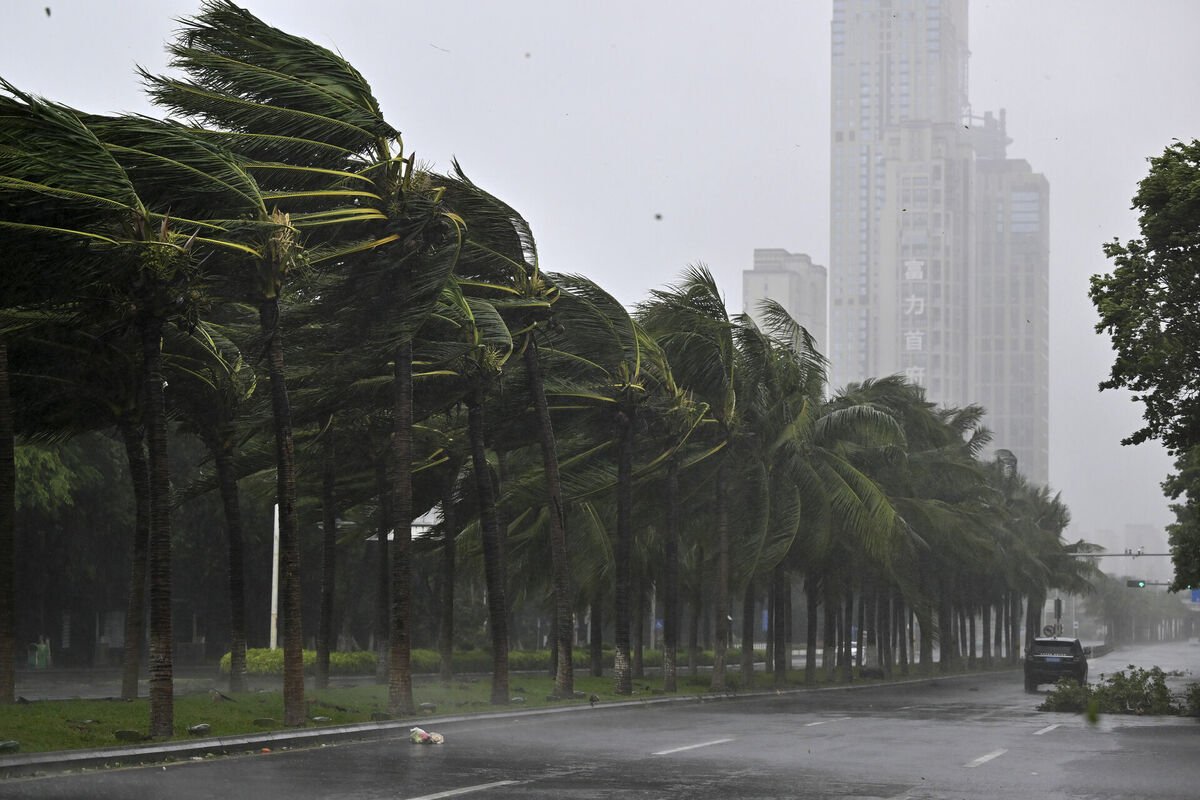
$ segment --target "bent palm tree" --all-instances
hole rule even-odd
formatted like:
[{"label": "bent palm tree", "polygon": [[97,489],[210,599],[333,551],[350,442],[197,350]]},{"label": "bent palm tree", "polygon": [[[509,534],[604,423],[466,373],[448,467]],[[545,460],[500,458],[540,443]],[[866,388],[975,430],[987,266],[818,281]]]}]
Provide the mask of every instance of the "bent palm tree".
[{"label": "bent palm tree", "polygon": [[367,80],[345,59],[305,39],[280,31],[226,0],[209,0],[170,46],[174,66],[185,70],[189,81],[144,75],[155,101],[211,127],[196,133],[214,139],[247,159],[247,167],[265,189],[264,198],[280,207],[277,245],[286,257],[260,260],[256,290],[268,349],[276,421],[282,546],[285,550],[285,723],[303,722],[303,682],[300,657],[298,549],[290,412],[283,373],[280,291],[295,264],[296,239],[283,236],[292,223],[309,233],[307,264],[341,267],[356,283],[354,295],[370,328],[381,330],[369,355],[388,367],[393,381],[392,496],[390,503],[393,525],[391,652],[389,667],[389,710],[394,714],[411,712],[409,553],[412,515],[412,337],[431,311],[457,256],[457,221],[439,206],[440,193],[404,154],[398,131],[385,121]]}]

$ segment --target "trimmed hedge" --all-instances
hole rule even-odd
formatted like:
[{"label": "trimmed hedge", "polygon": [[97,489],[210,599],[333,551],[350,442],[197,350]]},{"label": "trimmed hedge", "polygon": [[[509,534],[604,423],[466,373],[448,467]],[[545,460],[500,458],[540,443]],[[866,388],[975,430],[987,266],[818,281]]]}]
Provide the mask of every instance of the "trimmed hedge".
[{"label": "trimmed hedge", "polygon": [[[372,675],[376,668],[376,654],[370,651],[330,652],[330,675]],[[247,670],[250,675],[283,675],[283,649],[265,649],[247,649]],[[454,671],[462,673],[491,673],[493,660],[489,651],[473,649],[455,651],[453,658]],[[550,667],[550,650],[509,651],[509,669],[515,672],[548,671]],[[440,667],[440,655],[436,650],[412,649],[411,654],[411,669],[414,674],[437,674]],[[588,669],[591,663],[590,650],[576,647],[573,652],[573,664],[576,669]],[[645,667],[658,668],[662,667],[662,650],[644,650],[643,663]],[[312,650],[303,650],[303,665],[305,674],[313,675],[317,653]],[[605,667],[611,669],[614,663],[614,650],[607,648],[602,651],[602,662]],[[698,662],[701,666],[712,666],[714,653],[710,650],[699,653]],[[730,647],[727,651],[727,664],[735,667],[740,655],[740,649]],[[677,667],[689,668],[689,655],[686,649],[681,649],[677,656]],[[220,662],[220,671],[226,675],[230,669],[230,653],[225,653]],[[765,651],[755,650],[755,661],[765,661]]]}]

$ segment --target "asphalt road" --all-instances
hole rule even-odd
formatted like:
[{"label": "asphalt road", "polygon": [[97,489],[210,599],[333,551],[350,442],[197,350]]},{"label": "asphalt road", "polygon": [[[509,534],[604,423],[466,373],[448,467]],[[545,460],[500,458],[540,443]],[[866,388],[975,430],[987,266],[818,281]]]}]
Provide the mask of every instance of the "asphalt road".
[{"label": "asphalt road", "polygon": [[[415,745],[403,738],[74,775],[4,781],[0,794],[7,798],[325,798],[613,798],[1143,798],[1193,800],[1200,795],[1200,723],[1190,718],[1104,717],[1095,725],[1076,715],[1036,712],[1041,697],[1024,694],[1020,672],[1013,672],[846,690],[823,690],[734,700],[583,709],[566,713],[474,719],[427,726],[445,735],[445,745]],[[1200,673],[1200,646],[1190,643],[1126,651],[1091,660],[1092,680],[1132,663]]]}]

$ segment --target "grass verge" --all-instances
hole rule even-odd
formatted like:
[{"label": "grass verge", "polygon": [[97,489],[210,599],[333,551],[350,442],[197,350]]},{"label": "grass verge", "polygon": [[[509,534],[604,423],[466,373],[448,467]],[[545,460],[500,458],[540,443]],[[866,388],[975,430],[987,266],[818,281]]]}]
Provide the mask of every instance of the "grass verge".
[{"label": "grass verge", "polygon": [[[117,730],[144,736],[148,726],[149,700],[96,699],[46,700],[0,706],[0,741],[19,741],[19,752],[29,753],[113,746],[130,743],[116,735]],[[435,678],[414,678],[414,702],[432,704],[433,709],[405,718],[417,725],[427,717],[505,710],[587,704],[594,694],[600,703],[661,697],[662,678],[635,679],[633,697],[614,694],[612,677],[594,677],[576,672],[574,683],[577,698],[565,700],[550,699],[555,681],[545,674],[511,674],[510,695],[515,701],[504,707],[490,704],[491,677],[462,678],[444,686]],[[176,685],[174,741],[195,738],[187,728],[201,724],[209,726],[201,737],[237,736],[282,729],[283,703],[281,691],[259,691],[233,694],[208,692],[211,681],[180,681]],[[386,685],[339,686],[335,676],[333,689],[306,688],[306,727],[310,729],[388,719]],[[677,696],[710,694],[711,675],[679,675]],[[759,672],[751,686],[742,688],[740,673],[733,669],[728,676],[730,692],[773,690],[774,676]],[[788,672],[787,688],[828,685],[821,672],[816,684],[805,684],[803,669]],[[877,683],[879,677],[858,677],[855,683]],[[910,676],[895,675],[896,680],[920,676],[915,672]]]}]

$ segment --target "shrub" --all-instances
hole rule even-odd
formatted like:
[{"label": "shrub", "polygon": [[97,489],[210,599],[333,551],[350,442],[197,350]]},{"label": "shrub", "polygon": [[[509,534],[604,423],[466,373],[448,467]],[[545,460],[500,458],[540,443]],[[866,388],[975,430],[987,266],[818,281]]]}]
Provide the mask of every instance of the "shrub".
[{"label": "shrub", "polygon": [[1089,685],[1081,685],[1071,678],[1065,677],[1060,679],[1048,693],[1044,702],[1037,707],[1039,711],[1071,712],[1081,713],[1087,710],[1092,691]]},{"label": "shrub", "polygon": [[1187,716],[1200,717],[1200,683],[1190,683],[1186,688],[1183,695],[1181,713]]},{"label": "shrub", "polygon": [[[1038,709],[1044,711],[1067,711],[1082,712],[1090,709],[1092,713],[1168,715],[1181,713],[1183,709],[1177,704],[1165,682],[1165,673],[1159,668],[1141,669],[1129,664],[1128,671],[1117,671],[1101,682],[1087,686],[1080,686],[1068,678],[1061,678]],[[1189,687],[1189,697],[1184,699],[1184,706],[1190,701],[1191,687]]]},{"label": "shrub", "polygon": [[[376,655],[373,651],[330,652],[330,675],[372,675],[376,668]],[[283,672],[283,649],[247,649],[247,670],[249,675],[268,676],[281,676]],[[476,648],[456,649],[453,656],[453,669],[459,673],[490,673],[492,669],[491,651]],[[509,656],[509,670],[516,672],[548,672],[550,667],[550,650],[510,651]],[[441,659],[438,651],[429,649],[412,649],[411,654],[411,670],[413,674],[435,674],[439,672]],[[574,669],[585,670],[591,666],[590,650],[576,647],[573,651]],[[645,667],[662,668],[662,651],[646,649],[643,653],[643,663]],[[311,675],[315,670],[316,652],[305,649],[302,654],[304,674]],[[684,648],[677,652],[677,667],[683,669],[690,668],[688,651]],[[614,663],[614,649],[607,648],[602,651],[602,664],[611,670]],[[702,666],[713,666],[713,651],[700,651],[697,661]],[[727,653],[727,665],[735,668],[740,656],[739,648],[728,648]],[[221,660],[219,668],[222,674],[228,674],[230,667],[230,653],[225,653]],[[755,650],[755,659],[762,662],[765,658],[765,651]]]},{"label": "shrub", "polygon": [[[330,674],[335,675],[351,675],[374,674],[376,662],[376,653],[367,651],[330,652]],[[265,676],[270,675],[279,676],[283,674],[283,649],[247,649],[247,674]],[[304,673],[311,675],[315,669],[316,651],[305,650],[301,652]],[[221,659],[219,667],[221,673],[228,674],[230,670],[231,655],[227,652]]]}]

